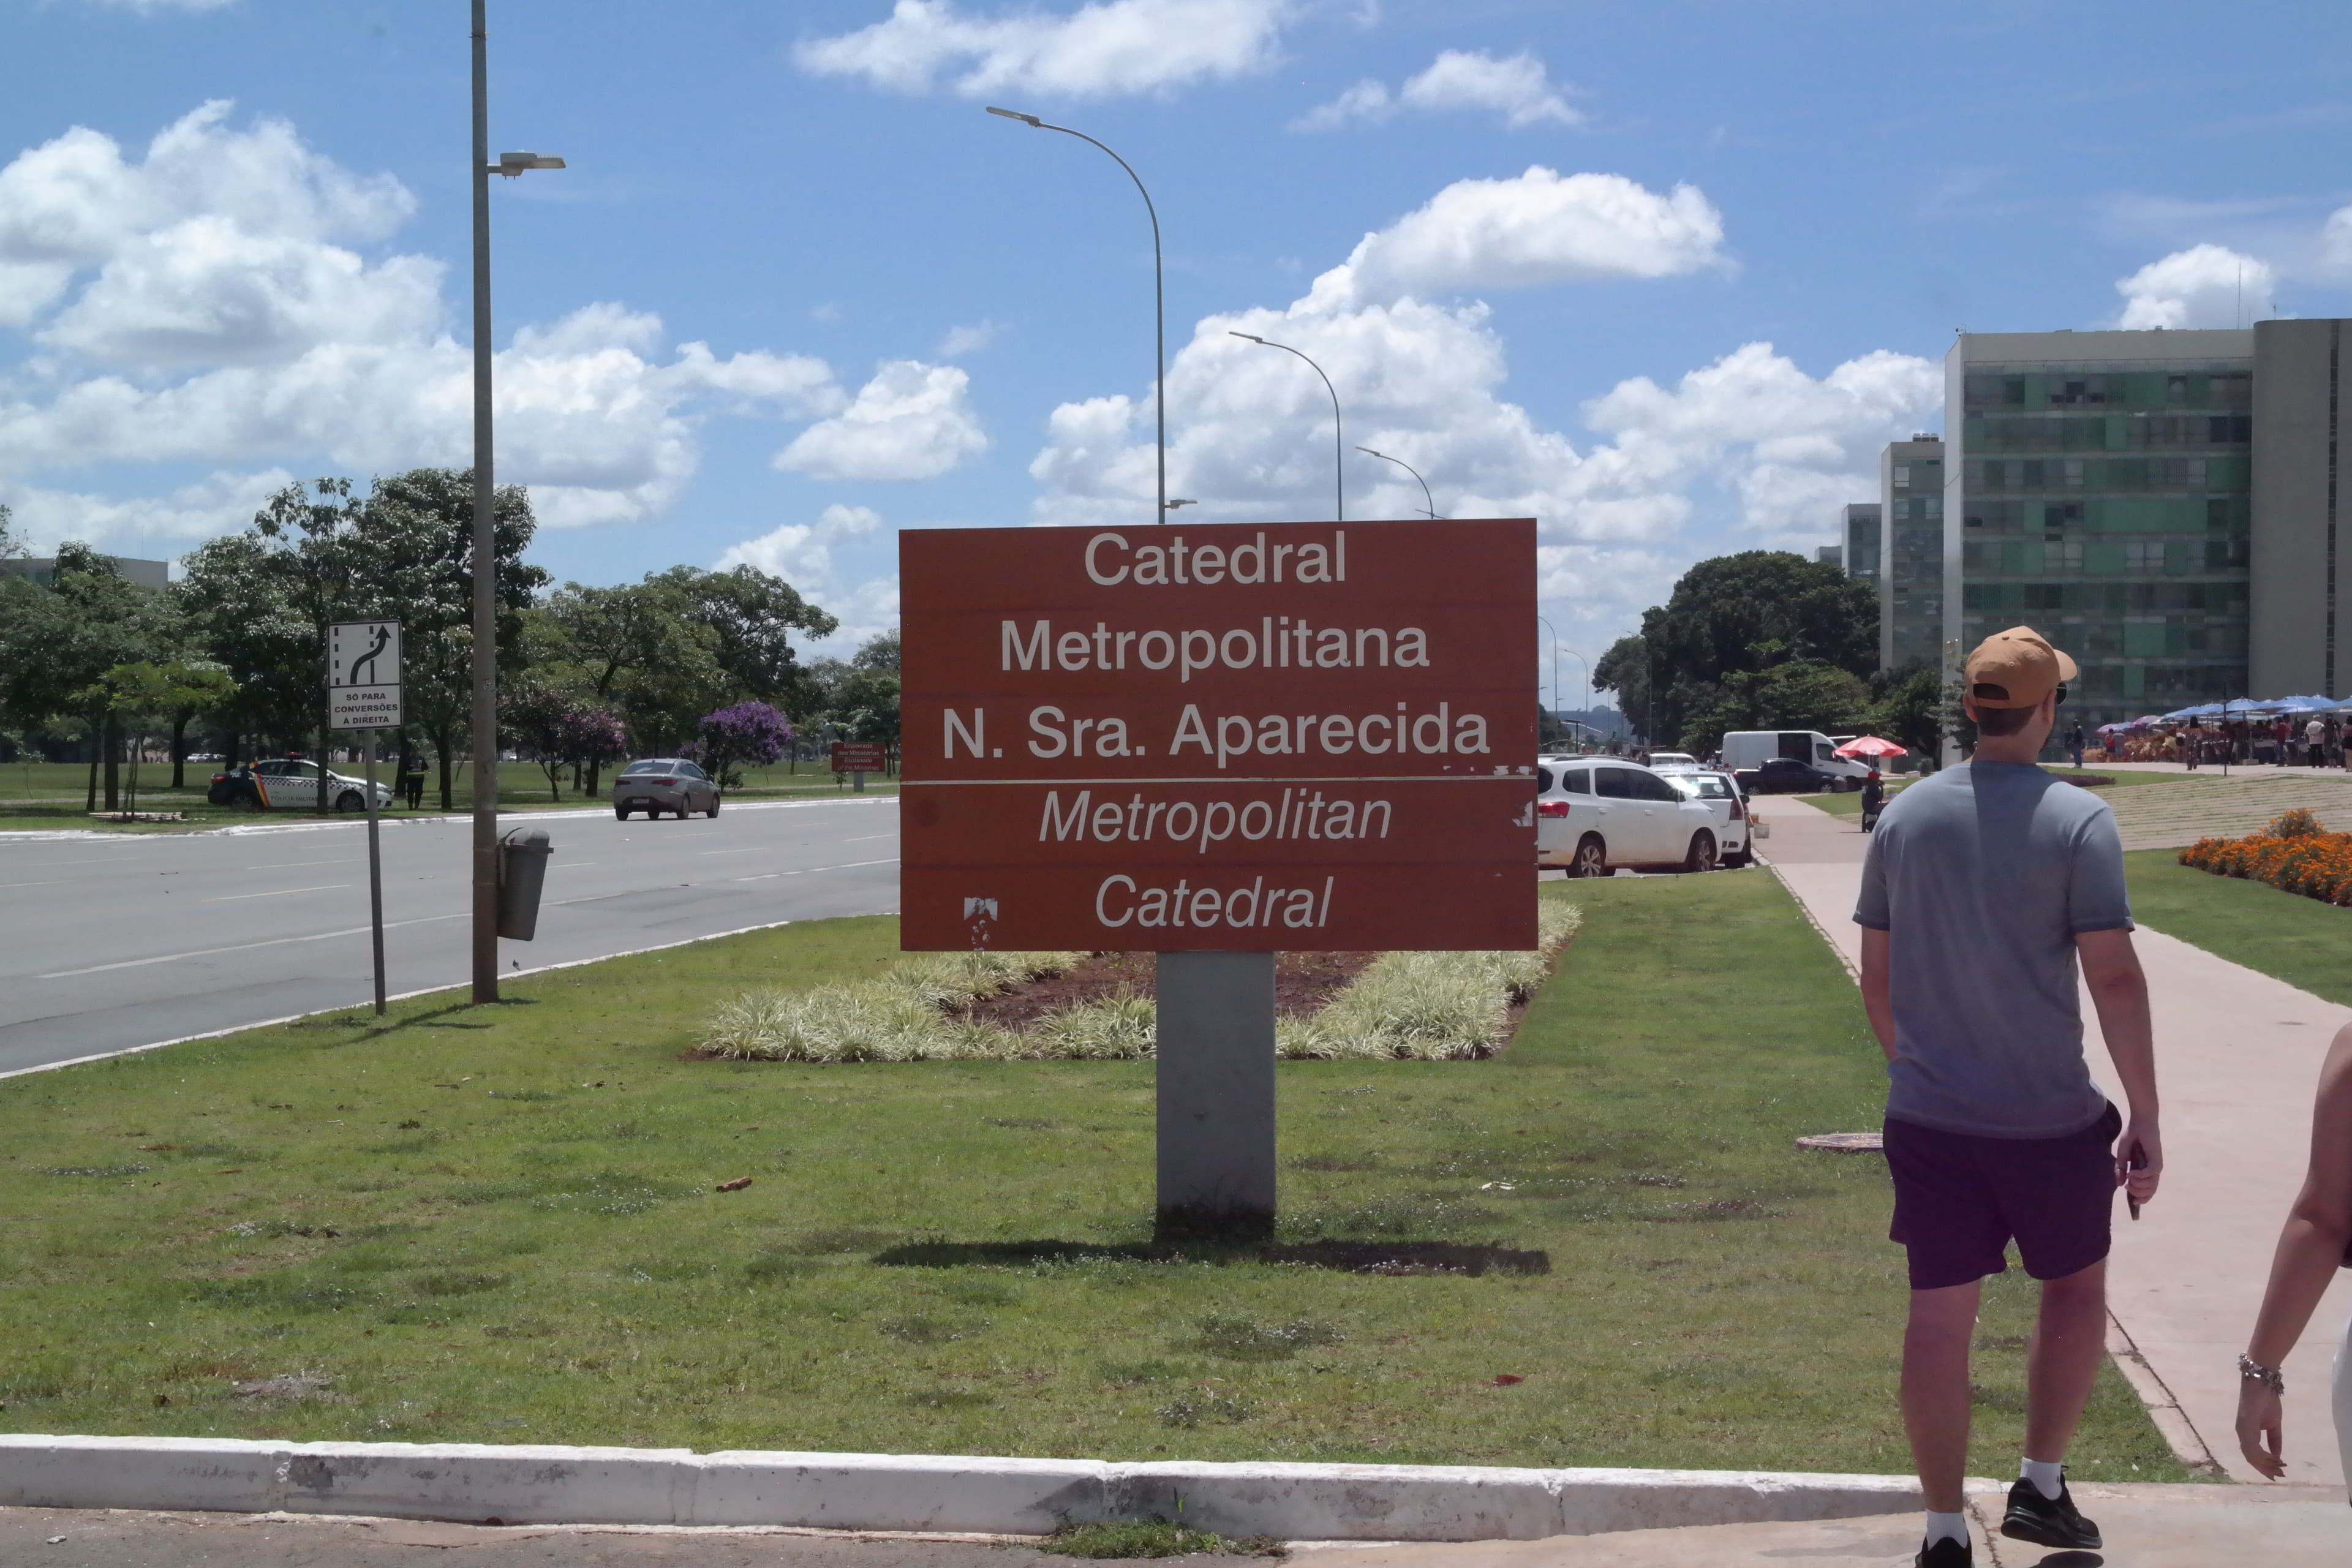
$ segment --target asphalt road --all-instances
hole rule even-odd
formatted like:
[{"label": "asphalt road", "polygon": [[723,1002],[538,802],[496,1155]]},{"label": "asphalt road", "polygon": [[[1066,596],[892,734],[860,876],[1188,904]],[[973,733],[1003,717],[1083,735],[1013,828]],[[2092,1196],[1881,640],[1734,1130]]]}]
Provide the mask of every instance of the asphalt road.
[{"label": "asphalt road", "polygon": [[[0,840],[0,1074],[369,1000],[372,994],[364,822],[265,821],[203,835]],[[595,958],[772,922],[892,911],[898,907],[898,806],[894,796],[728,805],[717,818],[616,821],[607,810],[509,814],[501,824],[544,827],[553,846],[535,941],[500,942],[502,972]],[[384,818],[382,828],[387,985],[393,994],[465,984],[469,974],[468,821],[458,817]]]}]

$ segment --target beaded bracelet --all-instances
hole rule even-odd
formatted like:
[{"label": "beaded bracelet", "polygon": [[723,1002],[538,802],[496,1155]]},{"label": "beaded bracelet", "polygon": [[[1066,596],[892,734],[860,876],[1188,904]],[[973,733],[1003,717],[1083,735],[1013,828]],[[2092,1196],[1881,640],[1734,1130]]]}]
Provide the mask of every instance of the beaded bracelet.
[{"label": "beaded bracelet", "polygon": [[2278,1368],[2264,1366],[2242,1352],[2238,1360],[2238,1369],[2242,1379],[2264,1385],[2273,1393],[2283,1396],[2284,1389],[2283,1374]]}]

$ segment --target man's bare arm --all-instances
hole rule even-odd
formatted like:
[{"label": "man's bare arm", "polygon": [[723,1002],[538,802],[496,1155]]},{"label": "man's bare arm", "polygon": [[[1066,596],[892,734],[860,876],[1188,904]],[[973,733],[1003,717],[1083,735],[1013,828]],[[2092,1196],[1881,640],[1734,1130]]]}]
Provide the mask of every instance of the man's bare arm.
[{"label": "man's bare arm", "polygon": [[1862,930],[1862,961],[1860,984],[1868,1017],[1887,1060],[1892,1061],[1895,1055],[1895,1033],[1890,1001],[1890,932],[1864,926]]},{"label": "man's bare arm", "polygon": [[[2163,1163],[2150,1010],[2146,979],[2127,930],[2078,932],[2075,939],[2083,975],[2090,991],[2107,1047],[2129,1105],[2129,1121],[2117,1145],[2119,1184],[2126,1184],[2135,1202],[2146,1203],[2157,1190]],[[2147,1159],[2144,1170],[2128,1170],[2127,1162],[2136,1146]]]}]

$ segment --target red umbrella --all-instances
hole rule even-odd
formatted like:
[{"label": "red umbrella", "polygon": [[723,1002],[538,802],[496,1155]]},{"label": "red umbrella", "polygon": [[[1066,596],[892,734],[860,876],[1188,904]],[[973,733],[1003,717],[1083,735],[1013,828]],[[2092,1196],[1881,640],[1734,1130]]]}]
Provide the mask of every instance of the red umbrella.
[{"label": "red umbrella", "polygon": [[1907,748],[1878,737],[1864,735],[1836,748],[1835,754],[1842,757],[1889,757],[1907,754]]}]

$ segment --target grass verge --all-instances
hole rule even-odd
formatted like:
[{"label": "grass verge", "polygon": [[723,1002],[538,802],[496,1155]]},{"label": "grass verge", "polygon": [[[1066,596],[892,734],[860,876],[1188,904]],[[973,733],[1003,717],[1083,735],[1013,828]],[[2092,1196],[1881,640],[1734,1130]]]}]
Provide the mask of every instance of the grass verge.
[{"label": "grass verge", "polygon": [[2352,1005],[2352,968],[2346,956],[2352,949],[2352,910],[2251,880],[2221,876],[2179,864],[2177,848],[2128,851],[2125,857],[2127,886],[2136,921],[2341,1005]]},{"label": "grass verge", "polygon": [[1039,1550],[1049,1554],[1097,1560],[1164,1558],[1195,1554],[1280,1558],[1288,1555],[1283,1544],[1265,1537],[1230,1540],[1208,1531],[1156,1520],[1122,1521],[1067,1526],[1039,1542]]},{"label": "grass verge", "polygon": [[[2148,773],[2103,772],[2095,765],[2086,765],[2084,773],[2098,774],[2108,782],[2093,787],[2104,795],[2117,788],[2154,784],[2201,782],[2202,775]],[[1794,797],[1828,813],[1842,816],[1860,816],[1861,799],[1857,793],[1803,794]],[[2066,765],[2049,766],[2043,770],[2063,780],[2075,771]],[[1889,780],[1889,800],[1908,784]],[[1771,796],[1759,797],[1759,804],[1768,808]]]},{"label": "grass verge", "polygon": [[[1150,1235],[1154,1131],[1150,1063],[1051,1061],[839,1067],[686,1061],[710,1001],[758,983],[794,987],[877,976],[898,959],[890,919],[814,922],[510,982],[509,1002],[475,1009],[451,993],[402,1003],[388,1021],[339,1015],[0,1083],[0,1426],[26,1431],[1088,1456],[1904,1471],[1895,1380],[1906,1293],[1880,1162],[1794,1151],[1799,1133],[1875,1125],[1882,1069],[1851,981],[1770,877],[1735,873],[1549,884],[1586,919],[1506,1053],[1489,1062],[1290,1061],[1279,1069],[1284,1217],[1272,1247],[1161,1246]],[[2011,1273],[1987,1289],[1973,1474],[2001,1474],[2020,1445],[2031,1289]],[[2072,1460],[2083,1479],[2185,1479],[2119,1377],[2104,1372]]]}]

